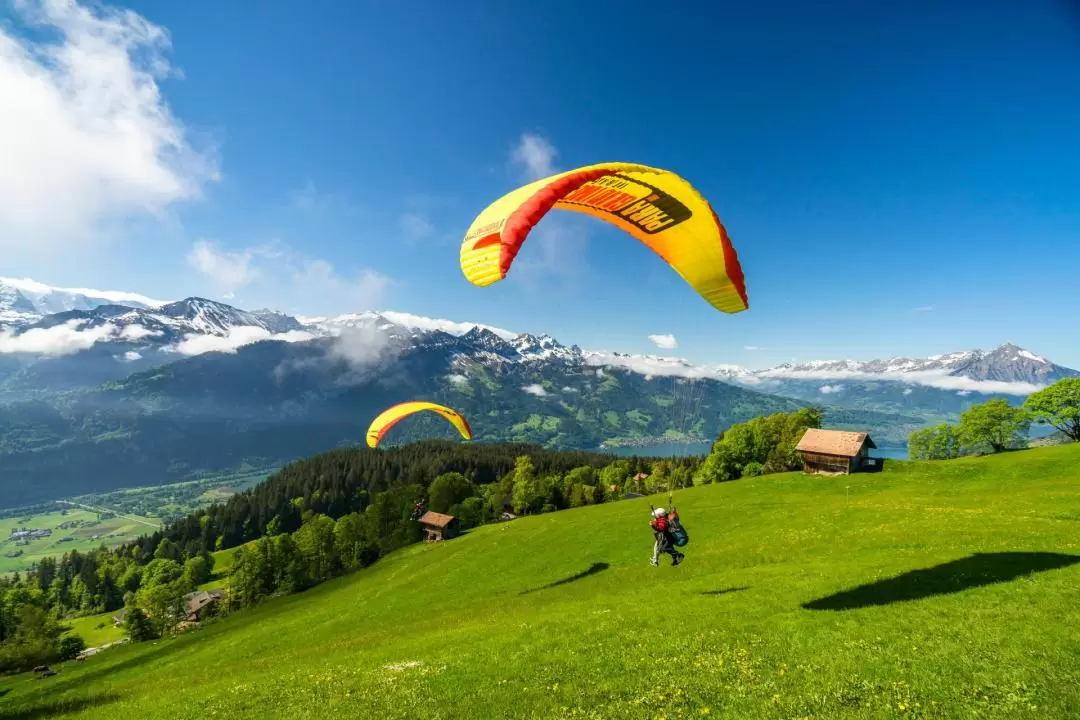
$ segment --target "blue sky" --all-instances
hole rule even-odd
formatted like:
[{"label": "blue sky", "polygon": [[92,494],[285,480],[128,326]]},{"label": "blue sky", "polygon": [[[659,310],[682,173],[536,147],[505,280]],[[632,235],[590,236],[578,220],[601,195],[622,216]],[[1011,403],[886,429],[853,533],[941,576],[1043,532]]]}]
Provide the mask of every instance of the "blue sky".
[{"label": "blue sky", "polygon": [[[267,305],[307,316],[377,308],[550,334],[589,348],[674,354],[696,361],[762,367],[794,359],[930,354],[1013,341],[1065,365],[1080,367],[1080,296],[1073,289],[1080,262],[1080,12],[1069,2],[752,3],[543,3],[543,9],[508,2],[326,2],[302,7],[292,3],[192,0],[182,3],[132,2],[103,14],[45,7],[46,26],[5,5],[0,83],[26,112],[0,121],[0,153],[20,158],[0,179],[0,275],[28,276],[55,285],[130,290],[165,299],[202,294],[250,308]],[[637,241],[589,218],[554,212],[533,232],[508,280],[487,288],[469,286],[458,268],[458,244],[473,217],[494,199],[544,169],[560,170],[610,160],[638,162],[677,171],[703,191],[729,230],[747,276],[751,310],[737,315],[718,314]],[[12,51],[33,42],[73,61],[70,68]],[[660,351],[647,336],[673,334],[679,347]],[[101,121],[118,116],[132,121],[101,130]],[[25,177],[47,178],[27,189]]]}]

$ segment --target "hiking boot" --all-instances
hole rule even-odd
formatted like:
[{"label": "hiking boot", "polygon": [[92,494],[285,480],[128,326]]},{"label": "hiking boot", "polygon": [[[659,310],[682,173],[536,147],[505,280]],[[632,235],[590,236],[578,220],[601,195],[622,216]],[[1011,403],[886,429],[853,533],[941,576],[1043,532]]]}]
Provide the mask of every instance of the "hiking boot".
[{"label": "hiking boot", "polygon": [[684,554],[680,553],[672,560],[672,566],[676,566],[681,563],[685,556]]},{"label": "hiking boot", "polygon": [[650,558],[650,564],[654,566],[658,566],[658,559],[654,558]]}]

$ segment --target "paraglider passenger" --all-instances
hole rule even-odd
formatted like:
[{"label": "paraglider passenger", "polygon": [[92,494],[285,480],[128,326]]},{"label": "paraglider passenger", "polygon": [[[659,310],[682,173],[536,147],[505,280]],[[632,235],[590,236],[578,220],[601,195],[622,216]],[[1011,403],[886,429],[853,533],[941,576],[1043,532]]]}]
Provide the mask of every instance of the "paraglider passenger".
[{"label": "paraglider passenger", "polygon": [[653,518],[650,524],[655,536],[654,551],[650,562],[654,566],[658,566],[660,553],[669,553],[672,557],[672,566],[679,565],[685,556],[674,548],[675,539],[672,534],[666,510],[662,508],[657,508],[652,511]]}]

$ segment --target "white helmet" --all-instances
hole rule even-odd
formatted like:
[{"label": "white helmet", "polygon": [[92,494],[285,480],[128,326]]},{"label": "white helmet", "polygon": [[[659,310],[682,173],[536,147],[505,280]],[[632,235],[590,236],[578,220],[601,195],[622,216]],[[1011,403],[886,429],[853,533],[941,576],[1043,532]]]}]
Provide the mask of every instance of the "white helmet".
[{"label": "white helmet", "polygon": [[653,516],[659,518],[657,517],[662,517],[667,515],[666,509],[662,508],[655,508],[653,511]]}]

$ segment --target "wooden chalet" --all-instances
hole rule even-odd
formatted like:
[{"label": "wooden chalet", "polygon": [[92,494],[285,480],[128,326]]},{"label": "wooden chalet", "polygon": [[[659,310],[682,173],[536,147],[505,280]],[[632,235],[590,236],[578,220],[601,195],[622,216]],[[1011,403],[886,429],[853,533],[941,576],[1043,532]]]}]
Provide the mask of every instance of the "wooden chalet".
[{"label": "wooden chalet", "polygon": [[419,522],[426,532],[426,542],[432,542],[451,539],[460,533],[459,522],[457,517],[429,511],[419,518]]},{"label": "wooden chalet", "polygon": [[881,469],[881,459],[869,457],[869,450],[877,447],[868,433],[810,428],[806,430],[795,449],[802,456],[804,473],[842,474]]},{"label": "wooden chalet", "polygon": [[184,596],[186,604],[186,621],[191,623],[200,621],[213,610],[224,597],[224,589],[213,589],[208,591],[195,591]]}]

